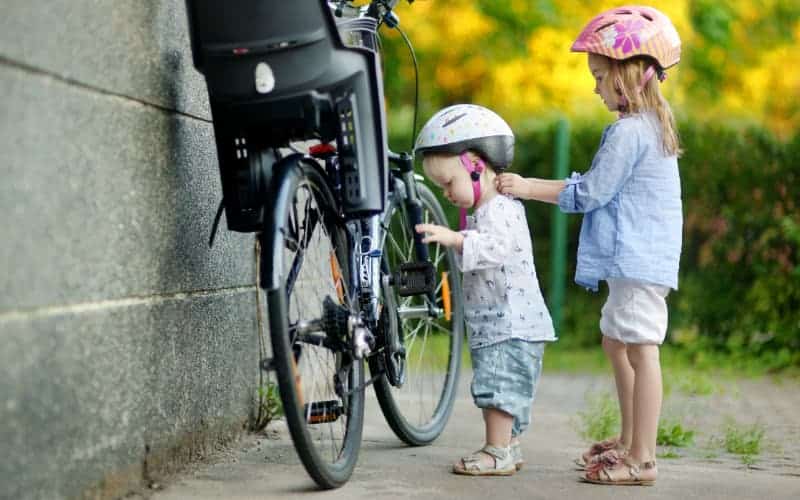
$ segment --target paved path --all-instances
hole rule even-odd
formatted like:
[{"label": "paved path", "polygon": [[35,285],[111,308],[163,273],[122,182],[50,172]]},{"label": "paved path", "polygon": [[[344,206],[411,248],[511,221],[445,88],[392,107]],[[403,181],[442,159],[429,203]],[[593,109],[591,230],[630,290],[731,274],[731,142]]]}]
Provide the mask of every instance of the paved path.
[{"label": "paved path", "polygon": [[[649,499],[800,499],[800,385],[796,381],[777,384],[767,381],[741,381],[734,384],[718,384],[712,395],[690,396],[684,392],[693,385],[674,381],[663,411],[667,417],[679,418],[683,426],[697,431],[694,447],[676,450],[680,458],[659,458],[660,479],[655,487],[609,487],[584,484],[577,481],[578,474],[571,466],[571,460],[586,446],[576,430],[580,425],[577,414],[586,409],[587,395],[609,392],[613,387],[607,377],[546,374],[542,377],[531,430],[523,438],[523,448],[528,465],[511,478],[467,478],[448,472],[453,459],[480,446],[483,429],[479,411],[472,406],[466,384],[467,376],[463,377],[457,405],[445,432],[431,447],[410,448],[403,445],[384,422],[374,396],[368,399],[364,441],[356,471],[347,485],[335,491],[319,491],[300,464],[285,431],[277,424],[267,436],[247,436],[236,448],[219,455],[213,464],[203,465],[170,480],[163,489],[152,494],[155,500],[197,499],[304,498],[348,499],[411,498],[508,499]],[[744,465],[740,457],[726,453],[717,442],[728,418],[742,424],[759,424],[766,430],[765,448],[750,468]]]}]

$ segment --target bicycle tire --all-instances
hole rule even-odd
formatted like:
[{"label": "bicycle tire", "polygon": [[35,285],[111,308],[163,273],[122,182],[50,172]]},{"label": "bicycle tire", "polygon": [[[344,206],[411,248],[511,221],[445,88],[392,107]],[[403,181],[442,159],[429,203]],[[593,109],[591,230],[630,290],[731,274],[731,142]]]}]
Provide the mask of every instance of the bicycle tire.
[{"label": "bicycle tire", "polygon": [[[274,361],[285,418],[298,456],[309,474],[320,487],[327,489],[339,487],[349,479],[356,463],[361,442],[364,410],[364,362],[351,358],[348,338],[338,345],[322,345],[329,337],[323,332],[298,333],[298,322],[321,318],[325,297],[329,297],[348,309],[353,302],[351,293],[347,286],[349,273],[347,240],[342,221],[338,220],[334,199],[323,175],[314,167],[300,162],[298,175],[289,176],[291,194],[286,201],[285,220],[277,220],[282,236],[265,255],[271,257],[276,252],[282,252],[284,275],[278,288],[267,292],[270,330]],[[337,392],[335,373],[345,371]],[[336,276],[334,258],[340,275]]]},{"label": "bicycle tire", "polygon": [[[397,308],[423,304],[424,296],[400,297],[389,287],[385,287],[382,328],[396,328],[406,349],[406,383],[400,388],[392,386],[385,375],[375,382],[375,392],[385,419],[397,437],[407,444],[416,446],[429,444],[440,435],[449,419],[454,404],[461,362],[461,351],[464,334],[464,324],[461,282],[454,251],[436,244],[429,244],[429,253],[436,267],[437,285],[437,305],[442,307],[442,272],[447,272],[452,310],[450,319],[413,318],[401,319]],[[387,226],[387,241],[384,247],[384,256],[390,272],[402,262],[415,261],[412,235],[401,198],[391,202]],[[447,222],[443,209],[434,194],[424,185],[418,183],[417,188],[423,211],[423,221],[447,226]],[[422,390],[423,382],[434,382],[433,391],[423,397],[413,394],[414,386]],[[425,353],[428,341],[434,348]],[[371,371],[376,368],[375,362],[370,362]],[[418,409],[421,417],[413,418]]]}]

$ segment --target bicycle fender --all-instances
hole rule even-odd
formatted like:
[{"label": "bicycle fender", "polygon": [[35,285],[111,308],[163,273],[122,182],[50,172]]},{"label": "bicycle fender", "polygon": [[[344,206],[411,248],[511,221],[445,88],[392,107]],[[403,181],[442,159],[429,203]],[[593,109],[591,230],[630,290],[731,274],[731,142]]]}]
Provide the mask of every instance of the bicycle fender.
[{"label": "bicycle fender", "polygon": [[285,230],[283,226],[288,218],[288,208],[296,186],[300,178],[300,162],[309,160],[302,154],[297,153],[288,156],[280,160],[273,165],[269,184],[266,189],[265,214],[263,228],[261,232],[261,253],[260,286],[267,291],[275,290],[281,286],[282,278],[284,273],[281,250],[278,246],[281,242]]}]

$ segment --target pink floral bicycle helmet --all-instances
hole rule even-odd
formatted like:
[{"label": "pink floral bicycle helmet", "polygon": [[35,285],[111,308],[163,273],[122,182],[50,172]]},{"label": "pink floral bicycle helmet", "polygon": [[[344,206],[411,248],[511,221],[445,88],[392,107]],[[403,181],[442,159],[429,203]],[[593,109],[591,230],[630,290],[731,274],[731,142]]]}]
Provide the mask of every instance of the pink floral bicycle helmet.
[{"label": "pink floral bicycle helmet", "polygon": [[677,31],[667,16],[654,8],[645,6],[625,6],[608,10],[593,18],[582,31],[571,47],[572,52],[583,52],[599,54],[618,60],[622,60],[639,55],[649,56],[656,60],[662,71],[680,62],[681,42]]}]

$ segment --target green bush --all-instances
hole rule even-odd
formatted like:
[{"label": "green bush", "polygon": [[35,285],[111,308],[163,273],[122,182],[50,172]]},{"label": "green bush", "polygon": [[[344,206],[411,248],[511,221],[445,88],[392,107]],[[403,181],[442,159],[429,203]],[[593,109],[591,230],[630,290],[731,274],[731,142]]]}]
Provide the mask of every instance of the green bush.
[{"label": "green bush", "polygon": [[736,130],[719,126],[683,125],[683,137],[687,152],[682,162],[685,212],[684,247],[681,278],[684,289],[677,295],[680,312],[677,327],[695,326],[705,346],[728,353],[735,357],[760,357],[774,369],[800,365],[800,262],[800,191],[797,161],[800,157],[800,134],[791,142],[781,143],[765,131],[756,129]]}]

